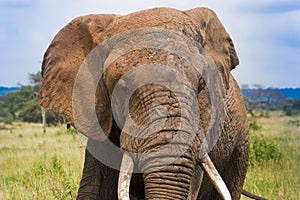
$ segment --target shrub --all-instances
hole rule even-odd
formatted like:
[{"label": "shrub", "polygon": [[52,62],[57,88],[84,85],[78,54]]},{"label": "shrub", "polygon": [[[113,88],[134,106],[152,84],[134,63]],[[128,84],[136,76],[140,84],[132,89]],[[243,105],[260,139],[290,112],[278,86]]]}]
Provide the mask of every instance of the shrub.
[{"label": "shrub", "polygon": [[264,136],[252,135],[251,140],[250,147],[250,151],[249,164],[251,165],[255,165],[266,164],[268,161],[273,160],[277,161],[281,159],[282,155],[281,151],[276,143],[275,139],[265,138]]},{"label": "shrub", "polygon": [[255,119],[251,118],[249,118],[249,127],[250,131],[257,132],[255,131],[259,131],[262,127]]},{"label": "shrub", "polygon": [[299,127],[300,125],[300,120],[289,120],[288,123],[288,125]]},{"label": "shrub", "polygon": [[287,102],[287,104],[283,106],[283,111],[287,116],[300,115],[300,100],[296,99],[289,99]]},{"label": "shrub", "polygon": [[0,125],[0,130],[8,130],[8,128],[4,125]]},{"label": "shrub", "polygon": [[8,111],[10,110],[2,105],[0,105],[0,122],[3,122],[7,124],[11,124],[13,120],[13,115]]}]

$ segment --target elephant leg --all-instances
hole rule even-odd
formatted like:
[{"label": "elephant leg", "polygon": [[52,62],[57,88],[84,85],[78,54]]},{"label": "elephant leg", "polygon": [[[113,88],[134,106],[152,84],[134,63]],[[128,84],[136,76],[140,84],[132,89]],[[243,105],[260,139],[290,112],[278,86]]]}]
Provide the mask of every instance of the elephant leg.
[{"label": "elephant leg", "polygon": [[234,200],[236,199],[239,200],[242,192],[247,170],[248,165],[249,151],[249,142],[248,138],[240,142],[244,141],[242,142],[244,143],[240,145],[235,148],[232,157],[231,155],[230,165],[226,168],[225,169],[222,176],[223,176],[228,187],[231,192],[232,198]]},{"label": "elephant leg", "polygon": [[117,185],[119,172],[105,165],[100,162],[95,158],[93,156],[88,150],[86,150],[84,166],[83,173],[78,192],[77,200],[85,199],[84,200],[88,199],[92,199],[94,200],[99,199],[108,200],[117,199]]}]

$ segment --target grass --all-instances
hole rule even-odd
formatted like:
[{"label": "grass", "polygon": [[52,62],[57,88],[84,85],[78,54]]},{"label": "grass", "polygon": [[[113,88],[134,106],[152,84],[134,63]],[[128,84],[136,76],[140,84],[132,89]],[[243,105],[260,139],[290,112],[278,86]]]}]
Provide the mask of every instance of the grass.
[{"label": "grass", "polygon": [[[19,123],[15,123],[11,125],[0,124],[0,200],[15,199],[21,200],[34,199],[75,199],[79,183],[81,176],[86,140],[82,135],[78,134],[74,130],[68,131],[62,126],[48,128],[45,136],[42,132],[41,125],[37,124]],[[244,188],[248,191],[265,197],[271,199],[300,200],[300,194],[300,117],[286,117],[280,112],[270,112],[267,117],[250,118],[251,124],[251,159]],[[241,199],[246,200],[246,196]]]},{"label": "grass", "polygon": [[85,138],[74,131],[67,131],[65,127],[61,126],[48,128],[46,135],[43,134],[41,125],[37,124],[14,123],[13,125],[2,125],[0,132],[0,199],[22,199],[26,200],[37,199],[75,199],[80,179],[84,156],[85,145],[86,143]]},{"label": "grass", "polygon": [[[254,160],[249,166],[249,167],[244,188],[253,193],[263,196],[268,199],[275,199],[296,200],[300,200],[300,148],[299,150],[300,142],[300,117],[286,117],[280,112],[271,112],[269,117],[265,118],[250,119],[251,122],[255,121],[259,128],[257,129],[251,127],[251,153],[256,150],[258,154],[266,154],[266,155]],[[243,200],[248,198],[242,197]],[[258,139],[261,143],[257,142]]]}]

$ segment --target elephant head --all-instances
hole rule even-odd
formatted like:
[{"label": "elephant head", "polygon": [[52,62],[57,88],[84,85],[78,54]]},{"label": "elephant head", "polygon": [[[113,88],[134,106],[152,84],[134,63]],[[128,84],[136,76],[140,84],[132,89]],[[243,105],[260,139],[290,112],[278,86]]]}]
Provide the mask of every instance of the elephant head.
[{"label": "elephant head", "polygon": [[221,132],[225,114],[223,101],[229,87],[230,77],[230,72],[239,62],[231,39],[214,12],[206,8],[198,8],[187,11],[181,11],[165,8],[159,8],[132,13],[126,16],[110,15],[90,15],[76,18],[61,30],[55,37],[44,56],[42,67],[42,74],[44,78],[39,95],[40,102],[43,107],[66,114],[77,129],[90,138],[100,140],[110,136],[112,128],[116,123],[122,131],[117,139],[124,153],[119,180],[119,198],[124,199],[129,198],[129,183],[132,171],[135,166],[142,173],[145,185],[146,199],[196,199],[200,189],[202,177],[202,169],[208,173],[223,197],[229,199],[230,195],[225,185],[207,154],[210,149],[206,146],[214,144],[217,138],[212,139],[210,132]]}]

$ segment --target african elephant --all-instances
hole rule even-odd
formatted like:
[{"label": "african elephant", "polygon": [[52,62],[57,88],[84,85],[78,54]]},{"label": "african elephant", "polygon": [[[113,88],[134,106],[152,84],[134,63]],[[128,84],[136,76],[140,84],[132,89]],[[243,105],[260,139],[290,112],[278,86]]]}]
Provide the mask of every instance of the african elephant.
[{"label": "african elephant", "polygon": [[230,71],[238,65],[239,61],[232,40],[213,11],[207,8],[197,8],[185,11],[167,8],[157,8],[137,12],[124,16],[105,14],[88,15],[76,18],[63,28],[55,37],[45,54],[42,66],[43,80],[39,95],[41,105],[49,109],[64,113],[70,118],[72,125],[89,138],[82,178],[77,199],[127,199],[131,198],[162,199],[240,199],[247,169],[249,145],[248,124],[242,94]]}]

